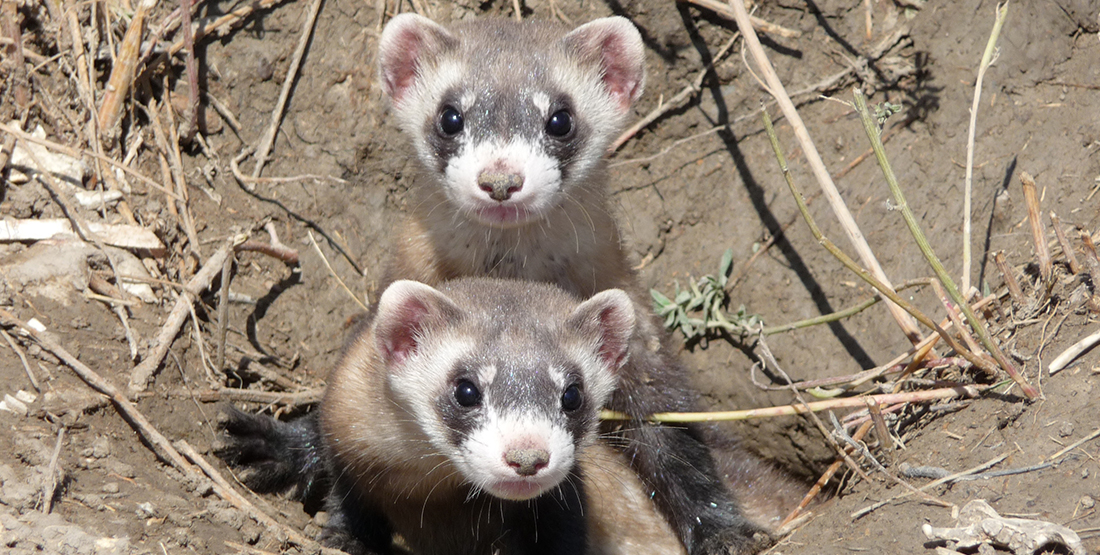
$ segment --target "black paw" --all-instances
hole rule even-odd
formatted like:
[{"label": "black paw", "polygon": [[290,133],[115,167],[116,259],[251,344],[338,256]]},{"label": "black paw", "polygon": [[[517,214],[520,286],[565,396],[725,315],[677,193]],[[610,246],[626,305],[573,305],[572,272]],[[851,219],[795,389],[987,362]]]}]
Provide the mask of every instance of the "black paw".
[{"label": "black paw", "polygon": [[218,415],[218,424],[221,431],[213,447],[214,453],[234,469],[242,482],[255,491],[269,493],[291,493],[293,497],[306,502],[318,501],[325,495],[327,478],[324,465],[320,434],[315,416],[310,415],[288,422],[283,422],[266,415],[246,413],[231,406],[225,406]]}]

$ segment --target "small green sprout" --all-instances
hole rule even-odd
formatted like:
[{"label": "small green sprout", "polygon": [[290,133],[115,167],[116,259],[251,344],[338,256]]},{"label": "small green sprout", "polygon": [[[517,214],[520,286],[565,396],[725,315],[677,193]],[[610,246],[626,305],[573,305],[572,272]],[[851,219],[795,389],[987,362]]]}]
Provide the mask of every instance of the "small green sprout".
[{"label": "small green sprout", "polygon": [[732,265],[733,249],[727,249],[723,255],[717,275],[705,275],[697,281],[689,278],[689,288],[681,289],[679,283],[675,282],[675,292],[671,299],[655,289],[651,289],[655,312],[664,319],[664,326],[671,330],[679,330],[687,340],[711,336],[718,330],[744,335],[760,328],[762,324],[758,315],[749,314],[744,305],[740,305],[734,314],[726,314],[725,309],[729,303],[729,296],[726,290]]}]

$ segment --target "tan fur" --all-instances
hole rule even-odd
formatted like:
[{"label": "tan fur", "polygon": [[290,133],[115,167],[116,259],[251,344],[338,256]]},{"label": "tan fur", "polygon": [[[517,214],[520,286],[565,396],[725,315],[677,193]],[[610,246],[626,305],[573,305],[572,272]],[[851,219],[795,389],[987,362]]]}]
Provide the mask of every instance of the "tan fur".
[{"label": "tan fur", "polygon": [[589,555],[686,555],[686,551],[674,532],[650,499],[637,476],[619,453],[601,442],[589,447],[581,457],[581,470],[584,477],[588,502],[586,516],[588,531]]},{"label": "tan fur", "polygon": [[572,294],[587,298],[602,290],[620,288],[634,293],[639,289],[633,272],[629,268],[619,232],[604,198],[605,181],[600,176],[591,180],[571,198],[566,199],[542,221],[522,227],[506,229],[493,228],[473,222],[457,211],[433,183],[419,184],[417,199],[410,213],[398,228],[386,283],[399,279],[412,279],[429,284],[437,284],[450,279],[469,276],[488,276],[554,283]]}]

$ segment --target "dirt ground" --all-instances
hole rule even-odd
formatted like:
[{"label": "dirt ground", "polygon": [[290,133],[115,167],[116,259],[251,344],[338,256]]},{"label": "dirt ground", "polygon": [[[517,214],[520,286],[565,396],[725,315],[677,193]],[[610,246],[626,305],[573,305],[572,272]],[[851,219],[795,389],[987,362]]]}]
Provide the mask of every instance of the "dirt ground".
[{"label": "dirt ground", "polygon": [[[197,325],[186,322],[138,409],[170,440],[184,440],[206,455],[214,438],[219,385],[309,390],[320,386],[336,359],[348,321],[361,310],[332,274],[362,299],[374,299],[387,247],[388,231],[404,210],[414,163],[382,100],[373,63],[385,1],[327,0],[322,5],[263,177],[321,177],[257,183],[250,193],[233,178],[230,162],[267,130],[311,3],[291,1],[256,11],[237,29],[197,43],[199,84],[241,122],[239,133],[209,105],[200,132],[205,144],[184,146],[182,164],[198,244],[190,241],[177,203],[132,177],[123,201],[139,224],[154,231],[167,247],[165,256],[139,251],[154,281],[155,303],[137,302],[126,309],[139,354],[150,351],[179,289],[227,237],[270,221],[282,241],[302,254],[297,269],[260,253],[240,253],[233,280],[224,376],[212,376],[202,358],[217,359],[217,309],[213,292],[196,305]],[[1052,296],[1028,308],[1001,297],[986,315],[998,341],[1043,397],[1027,403],[1016,386],[964,404],[926,404],[907,409],[890,423],[902,446],[874,451],[894,475],[903,464],[961,471],[1006,454],[995,470],[1036,466],[1100,427],[1100,349],[1053,376],[1046,369],[1051,358],[1096,329],[1100,303],[1079,234],[1100,230],[1100,21],[1096,4],[1083,0],[1012,3],[996,61],[984,78],[974,157],[974,283],[983,291],[1005,291],[992,254],[1002,250],[1029,299],[1041,298],[1020,174],[1035,176],[1050,241],[1049,210],[1060,216],[1086,272],[1072,276],[1058,247]],[[887,151],[914,212],[950,273],[959,274],[967,131],[976,70],[993,24],[994,2],[780,1],[757,2],[756,15],[801,36],[761,35],[766,50],[788,91],[810,90],[794,97],[804,121],[837,185],[886,272],[895,283],[933,275],[909,234],[872,157],[846,170],[869,146],[848,104],[853,86],[905,108],[887,122]],[[643,285],[665,292],[715,270],[726,248],[734,253],[732,300],[771,325],[800,320],[855,305],[871,290],[821,248],[798,216],[755,111],[766,95],[744,65],[740,41],[690,100],[648,126],[611,157],[613,201],[640,266]],[[0,411],[0,544],[13,553],[225,553],[246,547],[279,552],[281,539],[218,497],[186,486],[179,473],[163,464],[119,412],[50,353],[8,329],[41,387],[36,392],[15,350],[0,342],[0,394],[34,393],[26,412]],[[1,307],[25,321],[35,317],[69,353],[121,388],[134,364],[124,329],[111,305],[91,298],[87,266],[46,268],[64,245],[24,241],[0,245]],[[711,11],[667,0],[520,2],[523,17],[561,17],[577,23],[614,13],[638,25],[646,44],[649,81],[636,111],[639,118],[690,84],[737,29]],[[774,549],[783,554],[934,553],[920,526],[953,527],[952,510],[907,498],[855,519],[851,513],[906,491],[864,461],[870,481],[841,472],[829,488],[837,495]],[[1047,521],[1079,531],[1089,552],[1100,552],[1100,441],[1087,441],[1044,469],[929,489],[934,497],[959,506],[983,498],[1002,514]],[[41,125],[51,141],[88,149],[73,67],[56,47],[59,27],[42,4],[27,1],[14,16],[35,69],[27,80],[37,104],[25,104],[10,57],[0,65],[0,121],[25,119],[24,130]],[[841,376],[883,364],[910,346],[881,304],[841,322],[771,336],[768,345],[796,381]],[[753,385],[753,345],[733,337],[693,341],[682,352],[710,409],[752,408],[792,403],[790,392]],[[812,482],[836,457],[811,422],[782,417],[725,425],[743,438],[748,448]],[[65,217],[42,184],[6,182],[0,212],[5,219]],[[142,137],[132,167],[160,182],[166,181],[148,112],[136,108],[124,119],[126,148]],[[144,75],[136,103],[171,101],[183,111],[187,92],[182,56]],[[511,2],[414,2],[436,20],[513,15]],[[298,502],[250,496],[274,518],[310,535],[320,530]],[[810,197],[817,189],[789,124],[776,121],[795,178]],[[810,204],[826,235],[852,253],[825,201]],[[906,290],[905,295],[937,320],[946,314],[930,287]],[[88,220],[120,223],[123,207],[80,210]],[[109,57],[96,55],[96,90],[102,92],[110,69]],[[198,17],[226,14],[235,4],[204,2]],[[41,492],[61,476],[48,515]],[[110,268],[93,255],[94,276],[111,276]],[[171,9],[158,5],[148,19],[154,27]],[[90,6],[81,3],[74,15],[87,24]],[[107,144],[107,156],[121,160],[127,151]],[[940,379],[981,373],[955,369]],[[881,57],[866,59],[889,36]]]}]

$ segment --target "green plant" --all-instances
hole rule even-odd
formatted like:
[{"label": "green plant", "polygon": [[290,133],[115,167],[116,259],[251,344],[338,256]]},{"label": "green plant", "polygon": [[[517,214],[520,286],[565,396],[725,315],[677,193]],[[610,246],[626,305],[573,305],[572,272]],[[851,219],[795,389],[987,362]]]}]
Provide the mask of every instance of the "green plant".
[{"label": "green plant", "polygon": [[763,324],[757,315],[749,314],[744,305],[740,305],[734,314],[728,314],[724,311],[730,302],[726,288],[732,266],[732,249],[727,249],[723,255],[717,275],[705,275],[696,281],[689,277],[689,288],[681,289],[679,283],[675,282],[675,291],[671,299],[655,289],[651,289],[655,312],[664,319],[664,326],[671,330],[679,330],[687,340],[705,337],[714,330],[720,329],[730,333],[745,334],[758,329]]}]

